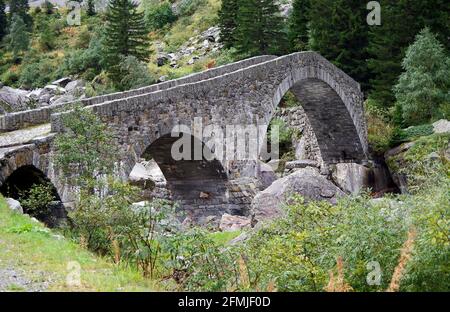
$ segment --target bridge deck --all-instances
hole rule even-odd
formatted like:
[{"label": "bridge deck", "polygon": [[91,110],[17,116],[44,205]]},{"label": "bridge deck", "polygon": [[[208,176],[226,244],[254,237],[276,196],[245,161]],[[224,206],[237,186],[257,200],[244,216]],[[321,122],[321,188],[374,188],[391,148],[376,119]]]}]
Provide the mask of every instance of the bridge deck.
[{"label": "bridge deck", "polygon": [[47,136],[51,131],[51,123],[40,125],[18,130],[0,134],[0,148],[6,148],[24,145],[31,143],[35,140]]}]

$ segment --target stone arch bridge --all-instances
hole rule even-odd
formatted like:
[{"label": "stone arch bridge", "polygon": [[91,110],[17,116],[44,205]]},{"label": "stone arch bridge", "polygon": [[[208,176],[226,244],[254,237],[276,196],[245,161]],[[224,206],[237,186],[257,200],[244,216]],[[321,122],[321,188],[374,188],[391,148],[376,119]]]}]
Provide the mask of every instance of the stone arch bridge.
[{"label": "stone arch bridge", "polygon": [[[252,197],[254,170],[246,170],[248,163],[223,163],[226,161],[174,161],[169,153],[174,139],[169,135],[175,126],[181,124],[191,126],[196,116],[204,126],[214,125],[224,128],[228,125],[268,125],[285,93],[290,90],[300,101],[313,132],[324,163],[359,162],[366,160],[368,150],[367,135],[363,106],[363,96],[358,83],[321,56],[313,52],[302,52],[280,57],[261,56],[216,68],[182,78],[134,90],[81,100],[83,106],[94,111],[113,130],[121,152],[117,159],[121,169],[120,175],[126,178],[140,158],[153,157],[161,168],[175,197],[187,210],[208,212],[214,214],[224,212],[243,214]],[[8,184],[8,179],[21,168],[21,179],[27,179],[27,174],[38,175],[53,182],[63,202],[69,203],[73,198],[72,189],[54,167],[52,159],[52,142],[55,135],[63,130],[62,115],[69,113],[74,103],[65,103],[60,105],[5,115],[0,117],[0,170],[0,185]]]}]

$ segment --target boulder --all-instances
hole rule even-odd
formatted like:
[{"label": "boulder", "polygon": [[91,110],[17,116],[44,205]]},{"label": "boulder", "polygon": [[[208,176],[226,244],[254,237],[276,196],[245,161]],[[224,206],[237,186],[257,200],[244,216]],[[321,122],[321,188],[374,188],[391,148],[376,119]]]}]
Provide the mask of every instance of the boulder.
[{"label": "boulder", "polygon": [[28,105],[29,99],[27,96],[28,92],[24,90],[12,88],[5,86],[0,89],[0,109],[1,113],[8,112],[14,112],[28,109]]},{"label": "boulder", "polygon": [[357,194],[365,188],[370,187],[370,181],[371,169],[362,165],[354,163],[341,163],[335,165],[332,170],[332,178],[335,183],[344,191],[348,193]]},{"label": "boulder", "polygon": [[261,189],[265,189],[271,185],[278,178],[271,166],[265,163],[260,162],[260,165],[258,171],[258,179],[260,183],[261,187]]},{"label": "boulder", "polygon": [[433,129],[434,133],[440,134],[441,133],[450,133],[450,121],[443,119],[438,121],[437,120],[434,124],[433,122]]},{"label": "boulder", "polygon": [[222,217],[220,221],[219,227],[221,231],[226,232],[241,230],[245,228],[250,228],[251,226],[251,219],[246,217],[230,215],[230,214],[225,213]]},{"label": "boulder", "polygon": [[71,94],[65,94],[61,96],[54,96],[50,98],[49,102],[51,105],[55,105],[64,103],[71,102],[77,99],[76,98],[76,97]]},{"label": "boulder", "polygon": [[129,178],[130,184],[138,186],[142,189],[152,189],[155,187],[155,183],[152,179],[152,177],[147,168],[141,163],[137,163],[130,174]]},{"label": "boulder", "polygon": [[14,212],[22,214],[24,213],[23,209],[19,201],[16,200],[11,198],[7,198],[6,201],[7,204],[10,209]]},{"label": "boulder", "polygon": [[84,90],[83,89],[85,85],[85,84],[83,80],[79,79],[80,80],[75,80],[70,82],[65,86],[65,90],[69,93],[75,93],[80,90]]},{"label": "boulder", "polygon": [[72,79],[68,77],[64,77],[62,78],[61,78],[51,83],[51,85],[53,85],[61,87],[65,87],[68,83],[72,81]]},{"label": "boulder", "polygon": [[307,200],[326,200],[332,203],[336,203],[338,197],[345,195],[338,187],[321,175],[313,168],[304,168],[276,181],[269,187],[263,191],[258,193],[254,198],[251,205],[251,213],[254,223],[275,218],[282,214],[282,205],[286,203],[293,194],[300,194]]}]

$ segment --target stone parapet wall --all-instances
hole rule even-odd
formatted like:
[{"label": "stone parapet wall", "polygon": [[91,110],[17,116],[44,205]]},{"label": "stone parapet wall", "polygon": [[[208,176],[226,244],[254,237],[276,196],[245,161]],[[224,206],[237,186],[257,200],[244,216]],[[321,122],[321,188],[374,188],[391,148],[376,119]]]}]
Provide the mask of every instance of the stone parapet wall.
[{"label": "stone parapet wall", "polygon": [[168,81],[137,89],[89,98],[74,102],[69,102],[40,108],[36,109],[13,113],[0,116],[0,132],[5,132],[25,128],[31,126],[50,122],[50,118],[51,114],[71,109],[73,105],[80,104],[83,106],[88,106],[116,100],[150,93],[189,83],[196,82],[218,76],[270,60],[276,58],[275,56],[260,56],[210,69],[202,72],[189,75],[181,78]]}]

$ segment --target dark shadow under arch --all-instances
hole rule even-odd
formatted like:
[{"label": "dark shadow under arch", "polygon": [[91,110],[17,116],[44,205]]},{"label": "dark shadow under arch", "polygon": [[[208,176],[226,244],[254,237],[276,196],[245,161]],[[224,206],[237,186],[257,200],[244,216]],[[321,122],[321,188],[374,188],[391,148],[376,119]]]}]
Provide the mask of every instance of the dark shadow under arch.
[{"label": "dark shadow under arch", "polygon": [[299,100],[318,142],[322,159],[326,163],[330,164],[344,162],[361,162],[365,160],[366,156],[355,125],[348,109],[342,99],[332,87],[326,82],[316,78],[307,78],[294,83],[283,90],[279,101],[273,104],[277,107],[282,97],[287,91],[291,91]]},{"label": "dark shadow under arch", "polygon": [[221,163],[217,160],[208,161],[204,156],[201,160],[194,160],[194,145],[199,146],[203,149],[205,145],[197,139],[191,136],[191,157],[187,160],[175,160],[171,154],[172,146],[181,136],[177,137],[173,137],[169,134],[161,137],[148,146],[142,156],[147,160],[154,159],[160,168],[167,181],[167,186],[171,193],[172,199],[179,204],[179,209],[184,212],[195,221],[197,221],[208,216],[221,216],[224,212],[236,214],[242,213],[235,206],[229,204],[227,188],[227,175]]},{"label": "dark shadow under arch", "polygon": [[[31,165],[23,166],[15,170],[5,181],[0,188],[0,192],[3,196],[15,199],[20,201],[23,196],[35,185],[48,185],[53,199],[52,201],[48,203],[48,211],[44,213],[31,214],[42,222],[51,227],[56,226],[59,222],[67,217],[67,213],[61,201],[61,199],[55,187],[42,171]],[[24,213],[31,213],[29,212],[24,206]]]}]

